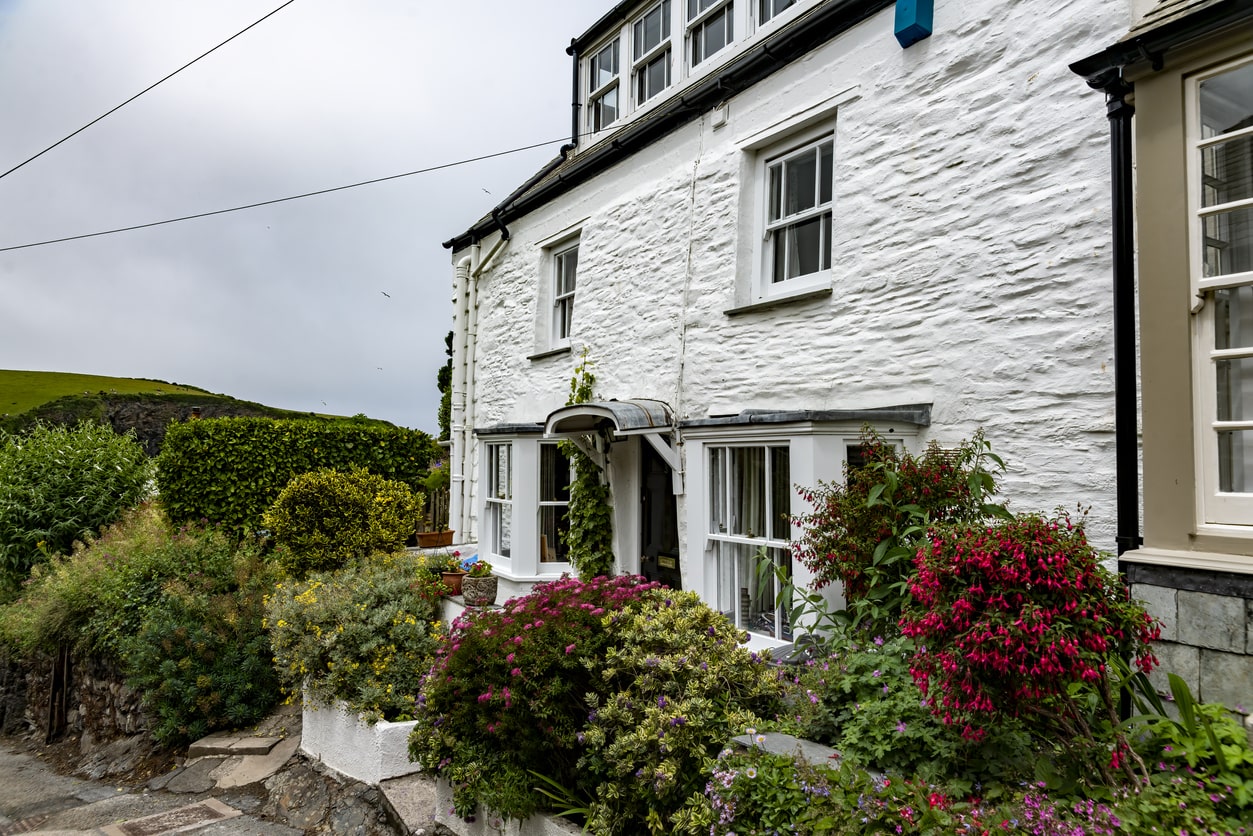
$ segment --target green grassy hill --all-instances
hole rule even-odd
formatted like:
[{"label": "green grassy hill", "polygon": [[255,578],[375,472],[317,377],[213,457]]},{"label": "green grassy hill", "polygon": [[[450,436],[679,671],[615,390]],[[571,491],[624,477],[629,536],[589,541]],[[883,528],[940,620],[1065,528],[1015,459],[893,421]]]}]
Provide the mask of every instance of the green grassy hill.
[{"label": "green grassy hill", "polygon": [[188,420],[196,409],[202,418],[234,417],[308,418],[346,419],[284,410],[209,392],[197,387],[154,380],[47,372],[0,370],[0,431],[19,433],[39,421],[54,424],[74,424],[86,420],[110,424],[119,434],[133,430],[150,455],[158,453],[169,421]]},{"label": "green grassy hill", "polygon": [[161,381],[54,372],[0,370],[0,416],[16,416],[63,397],[105,394],[208,394],[204,389]]}]

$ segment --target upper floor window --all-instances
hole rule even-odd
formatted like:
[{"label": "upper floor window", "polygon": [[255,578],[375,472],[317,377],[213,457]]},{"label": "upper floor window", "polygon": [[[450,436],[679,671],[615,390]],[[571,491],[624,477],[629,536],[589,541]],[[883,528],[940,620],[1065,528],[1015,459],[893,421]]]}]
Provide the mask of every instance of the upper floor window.
[{"label": "upper floor window", "polygon": [[689,37],[691,47],[691,65],[696,66],[708,57],[730,44],[733,39],[733,18],[734,6],[730,0],[687,0],[687,14]]},{"label": "upper floor window", "polygon": [[671,82],[671,0],[663,0],[635,21],[633,25],[633,70],[635,78],[636,100],[637,105],[647,101],[669,86]]},{"label": "upper floor window", "polygon": [[615,122],[619,116],[619,60],[620,38],[614,40],[595,53],[589,61],[589,95],[588,99],[589,127],[592,131],[598,131]]},{"label": "upper floor window", "polygon": [[578,245],[577,241],[572,245],[555,252],[553,258],[553,292],[554,308],[552,321],[554,344],[569,342],[571,331],[574,306],[578,255]]},{"label": "upper floor window", "polygon": [[1190,198],[1194,211],[1192,250],[1195,291],[1208,297],[1196,321],[1198,377],[1198,426],[1204,523],[1253,525],[1253,63],[1247,63],[1194,81]]},{"label": "upper floor window", "polygon": [[779,283],[829,270],[831,266],[833,159],[834,139],[830,135],[766,161],[766,272],[770,283]]},{"label": "upper floor window", "polygon": [[759,4],[758,11],[758,23],[764,23],[772,19],[791,6],[795,5],[798,0],[758,0]]}]

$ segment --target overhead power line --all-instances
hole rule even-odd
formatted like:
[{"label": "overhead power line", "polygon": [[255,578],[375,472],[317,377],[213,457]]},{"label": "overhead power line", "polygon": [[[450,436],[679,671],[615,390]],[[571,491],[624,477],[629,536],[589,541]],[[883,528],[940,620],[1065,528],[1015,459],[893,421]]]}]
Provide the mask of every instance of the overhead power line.
[{"label": "overhead power line", "polygon": [[29,158],[0,174],[0,180],[14,172],[104,119],[220,48],[248,31],[283,9],[295,2],[295,0],[289,0],[256,21],[189,62],[180,67],[90,122],[86,124]]},{"label": "overhead power line", "polygon": [[12,246],[0,247],[0,253],[132,231],[245,210],[332,193],[464,165],[568,141],[567,137],[556,139],[442,164],[407,172],[325,189],[223,209],[203,212],[184,216],[130,226]]}]

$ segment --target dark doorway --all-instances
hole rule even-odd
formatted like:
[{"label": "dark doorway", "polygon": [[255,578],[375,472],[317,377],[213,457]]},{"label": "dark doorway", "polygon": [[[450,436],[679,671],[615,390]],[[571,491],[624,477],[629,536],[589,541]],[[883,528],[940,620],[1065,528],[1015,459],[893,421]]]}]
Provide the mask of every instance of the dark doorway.
[{"label": "dark doorway", "polygon": [[673,589],[682,589],[677,522],[677,502],[673,491],[671,470],[647,441],[641,438],[639,447],[641,452],[641,573],[650,580],[660,582]]}]

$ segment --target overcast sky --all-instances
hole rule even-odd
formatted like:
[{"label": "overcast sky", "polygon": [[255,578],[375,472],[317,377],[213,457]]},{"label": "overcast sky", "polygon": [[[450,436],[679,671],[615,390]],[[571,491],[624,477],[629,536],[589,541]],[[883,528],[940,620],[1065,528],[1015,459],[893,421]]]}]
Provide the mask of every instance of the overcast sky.
[{"label": "overcast sky", "polygon": [[[208,212],[392,175],[551,140],[544,148],[337,193],[115,235],[0,252],[0,368],[158,378],[294,410],[366,415],[429,431],[436,428],[435,370],[444,360],[444,336],[451,327],[451,266],[441,242],[461,233],[550,158],[570,132],[571,64],[564,47],[610,7],[608,0],[457,0],[297,0],[275,15],[115,113],[0,181],[0,248]],[[0,0],[0,172],[7,171],[282,5],[279,0]]]}]

